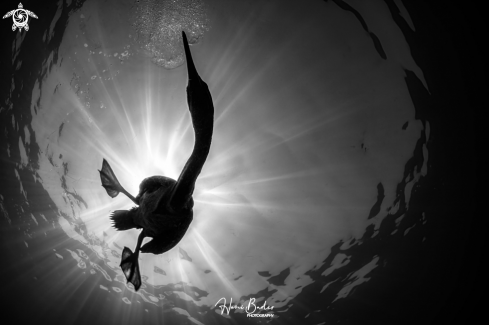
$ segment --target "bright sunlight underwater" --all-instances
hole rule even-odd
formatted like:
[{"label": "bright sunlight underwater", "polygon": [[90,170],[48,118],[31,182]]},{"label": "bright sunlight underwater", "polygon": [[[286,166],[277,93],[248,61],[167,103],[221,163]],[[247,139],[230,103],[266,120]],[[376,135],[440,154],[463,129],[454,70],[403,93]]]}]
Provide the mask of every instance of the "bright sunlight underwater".
[{"label": "bright sunlight underwater", "polygon": [[[58,0],[46,7],[27,1],[23,7],[36,13],[39,19],[29,18],[29,31],[18,32],[12,45],[12,66],[23,79],[11,78],[8,100],[1,107],[5,141],[2,154],[12,176],[1,188],[0,204],[3,227],[10,227],[23,259],[36,260],[36,266],[24,270],[17,281],[34,281],[38,287],[39,317],[56,316],[53,299],[59,307],[76,300],[67,321],[116,323],[217,324],[246,324],[270,322],[280,324],[330,324],[346,318],[356,325],[355,315],[344,316],[348,304],[362,304],[362,292],[378,281],[403,242],[424,247],[427,216],[422,207],[411,213],[412,198],[430,172],[430,121],[417,116],[412,91],[430,96],[430,89],[405,37],[417,31],[402,1],[307,1],[151,0]],[[104,158],[109,162],[123,187],[136,197],[142,179],[158,174],[177,179],[194,146],[194,136],[186,96],[187,74],[181,31],[187,32],[194,64],[211,92],[214,105],[214,130],[210,153],[195,186],[193,221],[179,245],[162,255],[140,254],[139,263],[143,283],[137,293],[120,268],[122,248],[135,246],[140,230],[116,231],[108,217],[113,211],[131,209],[135,204],[122,194],[112,199],[101,185],[99,172]],[[225,309],[232,305],[272,306],[253,312],[269,315],[250,317],[248,309]],[[99,304],[110,316],[92,316]],[[10,33],[11,20],[4,19],[1,28]],[[42,47],[34,59],[29,52]],[[393,250],[381,249],[380,241]]]}]

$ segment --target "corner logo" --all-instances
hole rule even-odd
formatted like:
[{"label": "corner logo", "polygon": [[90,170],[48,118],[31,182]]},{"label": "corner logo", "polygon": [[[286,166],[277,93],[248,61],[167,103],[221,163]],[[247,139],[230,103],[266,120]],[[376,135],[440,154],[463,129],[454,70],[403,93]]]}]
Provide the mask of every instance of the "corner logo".
[{"label": "corner logo", "polygon": [[13,19],[12,31],[14,31],[18,28],[20,32],[24,27],[25,31],[29,31],[28,20],[28,16],[32,17],[37,19],[39,17],[32,12],[28,10],[23,9],[23,5],[19,2],[18,8],[11,11],[4,15],[3,19],[10,17],[11,15]]}]

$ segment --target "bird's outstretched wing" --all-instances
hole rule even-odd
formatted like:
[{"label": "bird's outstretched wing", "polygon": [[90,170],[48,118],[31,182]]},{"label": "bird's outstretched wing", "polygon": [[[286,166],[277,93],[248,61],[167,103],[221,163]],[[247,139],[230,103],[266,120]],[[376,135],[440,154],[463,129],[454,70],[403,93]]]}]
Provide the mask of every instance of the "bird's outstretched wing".
[{"label": "bird's outstretched wing", "polygon": [[2,17],[4,19],[9,17],[13,15],[11,14],[13,14],[15,10],[13,10],[9,12]]},{"label": "bird's outstretched wing", "polygon": [[[170,207],[177,211],[185,207],[192,196],[196,180],[200,173],[207,158],[210,149],[213,131],[214,112],[213,101],[207,85],[199,76],[193,62],[189,46],[185,32],[182,32],[183,43],[186,57],[188,74],[187,97],[188,104],[195,135],[195,141],[192,153],[183,169],[173,190],[169,203]],[[160,201],[158,207],[166,203]]]},{"label": "bird's outstretched wing", "polygon": [[39,17],[31,11],[27,10],[25,10],[26,12],[29,16],[37,19]]}]

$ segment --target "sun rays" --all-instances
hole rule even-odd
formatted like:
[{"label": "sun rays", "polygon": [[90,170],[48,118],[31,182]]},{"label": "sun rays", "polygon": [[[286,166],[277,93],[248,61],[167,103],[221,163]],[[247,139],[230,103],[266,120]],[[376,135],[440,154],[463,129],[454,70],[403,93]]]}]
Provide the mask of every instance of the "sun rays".
[{"label": "sun rays", "polygon": [[[70,298],[73,291],[84,290],[80,303],[88,304],[88,297],[100,292],[117,297],[114,309],[128,317],[140,317],[149,304],[158,308],[157,317],[166,317],[159,311],[178,301],[192,314],[212,308],[222,296],[237,302],[243,297],[257,295],[284,308],[311,280],[307,272],[323,262],[333,246],[345,238],[360,237],[366,230],[369,212],[377,197],[377,184],[382,183],[385,190],[384,210],[395,195],[395,180],[386,176],[401,175],[405,160],[410,157],[421,126],[413,122],[412,106],[404,85],[404,73],[393,63],[380,61],[360,26],[346,24],[335,6],[324,9],[319,1],[310,21],[270,4],[257,2],[255,10],[237,5],[211,17],[218,25],[191,49],[199,74],[208,84],[214,100],[215,113],[214,136],[210,152],[194,191],[194,220],[183,240],[175,248],[161,256],[142,254],[140,263],[143,285],[137,293],[126,281],[119,266],[123,246],[134,247],[139,230],[119,232],[112,228],[109,216],[112,211],[131,208],[134,204],[124,195],[111,199],[102,188],[98,171],[104,157],[109,162],[122,185],[135,197],[142,179],[157,174],[177,179],[192,150],[194,138],[186,97],[187,72],[185,66],[170,70],[154,65],[134,40],[131,28],[108,19],[101,21],[100,7],[88,7],[82,14],[73,14],[58,54],[62,59],[37,86],[41,91],[39,109],[32,123],[41,152],[39,173],[43,186],[56,206],[52,208],[60,228],[70,239],[61,246],[74,242],[84,249],[60,249],[54,253],[69,261],[71,269],[60,278],[63,282],[76,278],[76,285],[63,289]],[[98,279],[91,282],[84,279],[96,274]],[[351,45],[362,38],[360,48]],[[363,69],[361,74],[351,73],[359,67]],[[407,131],[400,127],[410,120]]]}]

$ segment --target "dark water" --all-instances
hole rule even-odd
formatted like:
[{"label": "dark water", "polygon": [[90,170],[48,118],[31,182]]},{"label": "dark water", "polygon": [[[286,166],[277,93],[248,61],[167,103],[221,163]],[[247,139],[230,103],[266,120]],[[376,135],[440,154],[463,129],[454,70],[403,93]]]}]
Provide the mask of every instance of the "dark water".
[{"label": "dark water", "polygon": [[[392,1],[311,1],[306,5],[289,1],[110,1],[23,2],[24,9],[32,10],[39,19],[29,19],[29,31],[11,32],[12,18],[3,19],[0,32],[2,38],[0,103],[1,149],[0,207],[2,270],[2,311],[11,323],[116,324],[148,323],[187,324],[244,324],[253,323],[302,324],[472,324],[484,307],[481,297],[488,285],[482,272],[484,227],[475,210],[475,124],[479,96],[486,90],[480,82],[484,65],[481,43],[481,22],[470,6]],[[100,184],[98,173],[103,158],[108,159],[124,186],[135,195],[141,179],[156,173],[177,178],[194,143],[185,98],[186,73],[177,36],[182,27],[193,34],[191,51],[201,77],[209,84],[216,110],[214,143],[195,192],[194,222],[179,246],[162,256],[144,255],[140,260],[144,284],[136,294],[118,267],[123,246],[134,247],[138,232],[115,232],[108,218],[111,211],[132,206],[126,197],[109,198]],[[251,301],[272,307],[273,319],[247,317],[244,310],[221,312],[219,298],[246,306]],[[2,2],[2,15],[18,7],[18,2]]]}]

